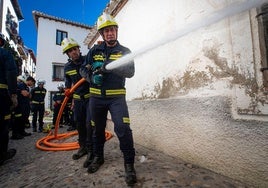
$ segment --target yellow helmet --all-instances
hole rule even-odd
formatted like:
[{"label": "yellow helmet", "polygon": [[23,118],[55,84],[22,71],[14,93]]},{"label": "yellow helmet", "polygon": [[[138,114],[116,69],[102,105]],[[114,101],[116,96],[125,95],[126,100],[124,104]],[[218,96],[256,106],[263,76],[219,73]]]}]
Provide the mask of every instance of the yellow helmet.
[{"label": "yellow helmet", "polygon": [[74,39],[70,38],[64,38],[61,43],[61,45],[63,53],[64,53],[71,48],[76,47],[80,47],[80,46]]},{"label": "yellow helmet", "polygon": [[118,28],[118,25],[114,18],[112,18],[114,17],[108,14],[104,13],[102,13],[104,14],[100,16],[97,21],[97,29],[98,31],[108,26],[117,26]]}]

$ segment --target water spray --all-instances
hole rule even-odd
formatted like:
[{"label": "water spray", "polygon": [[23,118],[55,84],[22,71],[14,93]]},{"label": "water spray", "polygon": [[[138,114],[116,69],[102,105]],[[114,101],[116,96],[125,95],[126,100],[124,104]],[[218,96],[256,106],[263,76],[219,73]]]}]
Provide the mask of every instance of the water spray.
[{"label": "water spray", "polygon": [[200,28],[208,26],[218,22],[223,19],[237,14],[242,12],[262,5],[263,3],[268,2],[268,0],[245,0],[247,1],[233,3],[226,7],[218,11],[213,13],[208,16],[197,21],[186,25],[181,29],[178,30],[171,34],[166,38],[158,40],[151,44],[145,46],[129,54],[124,56],[121,58],[112,62],[104,67],[108,70],[111,70],[126,64],[130,62],[132,60],[137,56],[145,53],[148,51],[168,43],[173,41]]}]

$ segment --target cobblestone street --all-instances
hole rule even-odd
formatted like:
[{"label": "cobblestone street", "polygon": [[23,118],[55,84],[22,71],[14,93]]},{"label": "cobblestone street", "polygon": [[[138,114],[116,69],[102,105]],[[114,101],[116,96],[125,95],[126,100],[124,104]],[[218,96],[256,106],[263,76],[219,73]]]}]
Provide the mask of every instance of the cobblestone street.
[{"label": "cobblestone street", "polygon": [[[127,187],[124,180],[123,158],[119,148],[116,136],[106,142],[105,149],[105,164],[94,174],[88,174],[87,169],[83,168],[83,163],[86,157],[76,161],[72,160],[72,155],[77,150],[65,151],[43,151],[36,148],[35,144],[40,138],[45,137],[48,133],[33,133],[32,135],[21,140],[10,140],[9,148],[17,148],[17,155],[0,167],[0,187],[11,188],[28,187],[26,188],[43,187],[98,187],[102,188],[117,187]],[[210,171],[171,157],[155,151],[150,150],[139,145],[135,145],[136,151],[136,167],[138,182],[134,187],[148,188],[155,187],[175,188],[182,187],[186,187],[199,188],[203,187],[220,188],[242,188],[251,187],[242,183]],[[59,132],[65,132],[67,127],[59,128]],[[69,139],[76,141],[77,135]],[[28,132],[32,129],[26,129]]]}]

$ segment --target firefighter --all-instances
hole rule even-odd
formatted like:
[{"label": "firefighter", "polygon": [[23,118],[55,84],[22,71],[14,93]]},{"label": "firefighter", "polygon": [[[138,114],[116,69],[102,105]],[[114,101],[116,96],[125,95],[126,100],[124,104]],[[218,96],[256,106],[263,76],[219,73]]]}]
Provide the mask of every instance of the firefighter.
[{"label": "firefighter", "polygon": [[[53,107],[54,105],[53,118],[53,126],[55,126],[55,125],[59,111],[61,107],[61,105],[65,97],[64,90],[64,84],[60,83],[57,88],[58,88],[58,93],[57,91],[53,97],[54,104]],[[62,126],[63,120],[63,116],[61,116],[60,125],[61,128]]]},{"label": "firefighter", "polygon": [[80,148],[77,153],[72,156],[73,160],[77,160],[83,156],[88,154],[87,158],[82,166],[86,167],[90,164],[93,158],[92,137],[92,127],[90,121],[91,120],[89,110],[89,106],[88,104],[90,95],[89,94],[89,83],[87,82],[82,83],[74,92],[71,97],[70,88],[75,84],[82,78],[79,72],[81,66],[84,61],[85,57],[81,55],[80,46],[74,39],[70,38],[65,38],[61,44],[64,55],[65,53],[68,57],[68,61],[65,65],[64,69],[65,81],[65,89],[66,87],[65,96],[73,98],[73,110],[74,120],[78,133],[78,140]]},{"label": "firefighter", "polygon": [[111,15],[105,13],[97,19],[97,28],[104,41],[100,44],[93,46],[89,51],[87,55],[86,60],[81,69],[81,74],[91,83],[90,88],[90,93],[91,97],[90,102],[90,109],[92,121],[95,127],[94,138],[94,157],[93,162],[89,165],[88,170],[89,173],[93,173],[97,171],[104,162],[104,154],[105,134],[106,122],[108,111],[110,112],[114,125],[115,133],[117,134],[120,144],[120,148],[123,154],[125,171],[125,182],[130,186],[135,184],[137,180],[134,165],[135,151],[134,147],[132,131],[130,127],[130,122],[128,109],[125,98],[126,92],[124,85],[125,85],[125,79],[133,76],[135,71],[134,62],[132,61],[128,64],[122,67],[109,71],[105,70],[106,65],[126,54],[130,53],[129,49],[121,45],[117,39],[118,31],[118,24]]},{"label": "firefighter", "polygon": [[0,165],[3,165],[5,161],[6,161],[14,157],[16,153],[16,149],[8,149],[9,137],[9,126],[11,115],[11,109],[15,108],[17,105],[17,96],[16,92],[17,84],[17,69],[16,64],[12,55],[10,52],[2,48],[5,42],[4,36],[1,32],[0,35],[0,76],[0,117]]},{"label": "firefighter", "polygon": [[16,139],[14,140],[21,139],[26,136],[30,136],[32,134],[25,131],[25,125],[27,124],[30,112],[30,96],[29,87],[27,86],[32,86],[34,82],[31,78],[32,77],[26,78],[26,76],[25,75],[21,75],[17,77],[17,87],[18,105],[14,111],[14,120],[12,124],[12,134],[11,139]]},{"label": "firefighter", "polygon": [[33,132],[37,132],[37,117],[38,119],[39,126],[38,131],[39,132],[43,132],[43,127],[44,123],[43,121],[45,110],[45,98],[47,90],[44,88],[45,80],[40,79],[40,80],[37,81],[37,87],[33,88],[31,91],[31,106],[33,114],[32,122]]}]

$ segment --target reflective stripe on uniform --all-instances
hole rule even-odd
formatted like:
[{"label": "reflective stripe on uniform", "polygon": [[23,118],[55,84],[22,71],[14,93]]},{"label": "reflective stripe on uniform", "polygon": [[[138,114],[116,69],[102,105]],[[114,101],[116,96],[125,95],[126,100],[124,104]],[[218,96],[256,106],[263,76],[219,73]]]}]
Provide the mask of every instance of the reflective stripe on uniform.
[{"label": "reflective stripe on uniform", "polygon": [[130,120],[129,117],[123,117],[123,123],[125,123],[130,124]]},{"label": "reflective stripe on uniform", "polygon": [[95,61],[104,61],[104,59],[103,55],[94,55],[93,58]]},{"label": "reflective stripe on uniform", "polygon": [[33,104],[44,104],[44,102],[32,101]]},{"label": "reflective stripe on uniform", "polygon": [[45,94],[47,92],[45,91],[34,91],[34,93],[41,93]]},{"label": "reflective stripe on uniform", "polygon": [[94,88],[90,88],[90,93],[92,94],[101,95],[101,90],[99,89]]},{"label": "reflective stripe on uniform", "polygon": [[7,89],[8,88],[7,84],[0,84],[0,88],[3,89]]},{"label": "reflective stripe on uniform", "polygon": [[11,118],[11,114],[6,115],[4,116],[4,120],[10,120]]},{"label": "reflective stripe on uniform", "polygon": [[77,70],[69,70],[71,71],[67,71],[66,74],[69,75],[76,75],[77,74]]},{"label": "reflective stripe on uniform", "polygon": [[[105,95],[108,96],[123,95],[127,94],[126,93],[126,90],[124,89],[114,89],[112,90],[105,90]],[[90,94],[97,95],[101,95],[101,90],[96,88],[90,88]]]},{"label": "reflective stripe on uniform", "polygon": [[22,114],[15,114],[15,117],[18,118],[18,117],[22,117]]},{"label": "reflective stripe on uniform", "polygon": [[81,96],[77,94],[73,94],[73,98],[75,99],[79,99],[83,98],[86,99],[90,97],[90,96],[89,92],[88,94],[85,94],[85,95],[81,97]]},{"label": "reflective stripe on uniform", "polygon": [[126,94],[126,90],[124,89],[116,89],[114,90],[107,90],[105,91],[107,96],[112,95],[125,95]]},{"label": "reflective stripe on uniform", "polygon": [[111,54],[109,58],[111,60],[116,60],[122,57],[122,54]]},{"label": "reflective stripe on uniform", "polygon": [[85,93],[84,98],[89,98],[90,97],[90,93],[86,94]]}]

